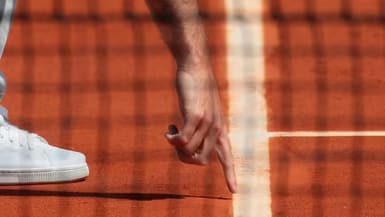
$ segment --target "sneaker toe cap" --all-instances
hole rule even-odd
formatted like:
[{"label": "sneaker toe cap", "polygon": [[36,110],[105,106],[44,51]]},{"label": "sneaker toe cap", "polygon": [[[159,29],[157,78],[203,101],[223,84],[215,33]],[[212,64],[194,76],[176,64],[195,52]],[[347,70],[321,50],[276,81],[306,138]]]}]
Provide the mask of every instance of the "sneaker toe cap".
[{"label": "sneaker toe cap", "polygon": [[70,150],[68,150],[56,147],[52,147],[50,151],[48,152],[49,158],[53,166],[60,167],[64,167],[81,166],[86,165],[86,156],[82,153]]}]

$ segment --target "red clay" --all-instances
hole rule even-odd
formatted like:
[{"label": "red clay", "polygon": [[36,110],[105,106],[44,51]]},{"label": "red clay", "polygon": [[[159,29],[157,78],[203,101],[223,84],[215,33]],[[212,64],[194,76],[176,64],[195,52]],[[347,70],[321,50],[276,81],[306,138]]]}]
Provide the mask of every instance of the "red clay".
[{"label": "red clay", "polygon": [[[17,13],[24,11],[33,11],[42,15],[33,17],[31,22],[16,18],[12,27],[8,45],[1,63],[9,81],[9,88],[3,103],[9,108],[11,120],[21,127],[35,131],[45,137],[52,143],[84,152],[88,158],[91,174],[87,181],[67,184],[22,186],[0,186],[1,201],[0,210],[8,216],[82,216],[174,216],[178,217],[191,216],[232,216],[231,196],[226,187],[220,166],[216,161],[206,168],[181,164],[177,159],[171,146],[167,144],[163,137],[169,123],[178,122],[176,97],[174,91],[173,81],[175,68],[173,61],[156,28],[143,1],[127,1],[132,5],[126,5],[128,11],[143,18],[138,20],[123,19],[123,1],[110,1],[97,12],[104,21],[98,22],[89,18],[87,1],[80,1],[75,4],[64,1],[64,14],[72,17],[77,16],[78,22],[70,19],[65,22],[45,16],[52,14],[53,2],[48,0],[33,4],[18,4]],[[213,65],[219,79],[225,106],[227,105],[225,72],[225,25],[223,19],[207,22],[209,42],[213,50]],[[223,2],[200,1],[209,14],[224,13]]]},{"label": "red clay", "polygon": [[[374,11],[378,2],[363,3],[363,1],[352,1],[351,10],[344,10],[341,4],[337,4],[333,1],[291,1],[285,0],[280,2],[281,12],[270,2],[266,1],[265,37],[266,67],[266,94],[269,116],[269,130],[276,131],[309,130],[385,130],[384,118],[385,108],[383,104],[383,88],[384,84],[383,71],[385,64],[383,53],[385,47],[383,25],[380,21],[379,11]],[[341,11],[351,12],[352,20],[341,15]],[[315,16],[319,20],[311,21],[308,14]],[[274,12],[283,16],[273,16]],[[273,1],[277,8],[277,1]]]},{"label": "red clay", "polygon": [[273,216],[312,216],[345,217],[364,216],[377,217],[384,216],[385,204],[385,169],[384,165],[385,157],[384,137],[369,137],[345,138],[275,138],[270,140],[271,186],[273,202],[272,207]]},{"label": "red clay", "polygon": [[[282,0],[280,1],[265,1],[265,22],[266,96],[268,107],[268,130],[273,131],[293,131],[297,130],[310,131],[341,130],[385,130],[383,118],[385,111],[383,96],[384,79],[383,75],[384,63],[384,26],[380,19],[379,1],[370,2],[358,0],[346,1],[296,1]],[[385,192],[384,163],[385,149],[383,145],[385,141],[383,137],[348,137],[344,138],[275,138],[270,140],[272,208],[273,217],[326,216],[346,217],[365,216],[376,217],[385,216]]]}]

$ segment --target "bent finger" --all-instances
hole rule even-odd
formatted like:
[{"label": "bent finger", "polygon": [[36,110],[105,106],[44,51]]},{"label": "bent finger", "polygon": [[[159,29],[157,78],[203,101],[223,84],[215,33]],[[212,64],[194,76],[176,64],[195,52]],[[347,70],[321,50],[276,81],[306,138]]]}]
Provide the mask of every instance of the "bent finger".
[{"label": "bent finger", "polygon": [[201,165],[203,164],[199,161],[200,160],[196,158],[196,154],[192,155],[190,155],[186,154],[183,150],[178,150],[177,148],[177,153],[179,160],[183,162],[184,163],[197,165]]},{"label": "bent finger", "polygon": [[203,144],[200,146],[200,150],[198,152],[197,150],[197,155],[195,156],[202,164],[206,164],[209,162],[212,152],[214,148],[217,143],[218,138],[218,134],[217,131],[213,130],[209,133],[209,134],[204,140]]},{"label": "bent finger", "polygon": [[197,115],[188,115],[184,124],[183,128],[182,128],[180,133],[181,137],[184,141],[190,141],[193,135],[197,129],[200,122],[200,117]]},{"label": "bent finger", "polygon": [[194,133],[191,138],[183,149],[187,154],[191,154],[195,153],[200,146],[204,143],[206,135],[207,137],[208,135],[212,122],[210,119],[206,118],[202,118],[197,130]]},{"label": "bent finger", "polygon": [[174,125],[169,125],[168,130],[169,131],[165,133],[165,136],[168,142],[172,145],[177,147],[181,146],[182,147],[186,145],[187,144],[187,140],[180,134],[178,128]]}]

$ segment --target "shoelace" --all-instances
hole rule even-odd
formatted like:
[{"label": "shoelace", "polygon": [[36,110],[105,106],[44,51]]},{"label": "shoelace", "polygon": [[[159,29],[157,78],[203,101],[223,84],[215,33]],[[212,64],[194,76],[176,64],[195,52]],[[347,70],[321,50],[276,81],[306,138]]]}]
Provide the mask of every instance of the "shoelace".
[{"label": "shoelace", "polygon": [[4,117],[0,115],[0,139],[3,140],[8,140],[9,143],[16,144],[20,146],[21,147],[27,147],[29,151],[30,150],[33,150],[34,146],[33,138],[37,138],[44,143],[47,143],[44,139],[37,135],[38,134],[28,132],[8,123],[4,118]]}]

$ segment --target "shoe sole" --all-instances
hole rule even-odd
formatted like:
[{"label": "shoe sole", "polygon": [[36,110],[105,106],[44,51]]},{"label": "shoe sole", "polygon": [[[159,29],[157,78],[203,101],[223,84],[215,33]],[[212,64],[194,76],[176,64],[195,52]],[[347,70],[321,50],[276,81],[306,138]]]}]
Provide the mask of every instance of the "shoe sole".
[{"label": "shoe sole", "polygon": [[40,170],[40,171],[36,169],[32,170],[24,170],[20,171],[14,170],[0,170],[0,184],[27,184],[46,183],[69,182],[83,179],[89,175],[89,170],[87,165],[83,165],[81,166],[69,168],[49,169]]}]

